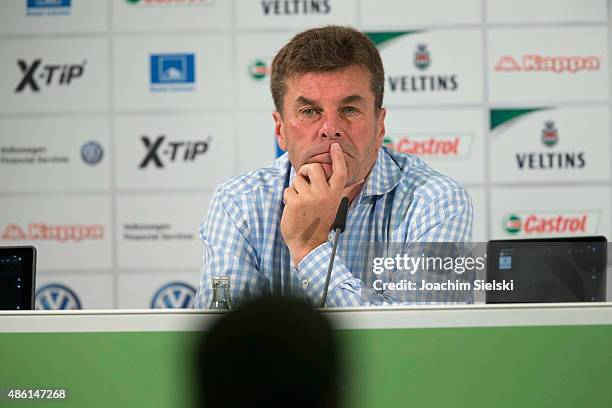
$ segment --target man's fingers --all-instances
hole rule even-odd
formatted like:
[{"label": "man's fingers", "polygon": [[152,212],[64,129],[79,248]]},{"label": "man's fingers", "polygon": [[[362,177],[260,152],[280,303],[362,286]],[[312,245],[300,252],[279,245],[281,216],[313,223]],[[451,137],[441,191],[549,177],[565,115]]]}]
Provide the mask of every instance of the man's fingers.
[{"label": "man's fingers", "polygon": [[345,187],[347,176],[347,170],[345,161],[343,153],[341,148],[338,143],[333,143],[330,148],[330,152],[332,159],[332,169],[333,173],[329,181],[331,188],[337,192],[341,191]]},{"label": "man's fingers", "polygon": [[296,175],[293,180],[293,182],[292,186],[298,194],[306,194],[309,189],[310,189],[310,185],[303,175]]},{"label": "man's fingers", "polygon": [[305,176],[310,180],[310,184],[316,189],[320,189],[327,186],[327,182],[325,177],[325,173],[322,167],[319,163],[312,163],[301,166],[298,172],[298,176]]},{"label": "man's fingers", "polygon": [[283,201],[285,205],[287,205],[298,198],[297,195],[298,195],[294,189],[290,187],[289,187],[284,190],[283,197]]}]

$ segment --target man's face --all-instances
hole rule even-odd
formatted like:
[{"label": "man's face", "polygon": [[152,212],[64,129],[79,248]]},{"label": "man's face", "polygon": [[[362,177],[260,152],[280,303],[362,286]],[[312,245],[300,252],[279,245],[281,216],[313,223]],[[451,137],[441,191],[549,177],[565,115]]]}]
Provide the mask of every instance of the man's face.
[{"label": "man's face", "polygon": [[275,133],[280,147],[288,152],[290,161],[297,172],[303,164],[314,163],[321,163],[328,181],[332,174],[332,164],[330,152],[331,143],[338,142],[343,150],[348,175],[346,186],[350,186],[368,175],[374,163],[385,132],[384,122],[385,110],[381,109],[377,112],[375,108],[375,97],[370,87],[370,78],[368,72],[356,65],[337,71],[318,73],[307,73],[288,80],[282,115],[278,112],[273,113],[275,124]]}]

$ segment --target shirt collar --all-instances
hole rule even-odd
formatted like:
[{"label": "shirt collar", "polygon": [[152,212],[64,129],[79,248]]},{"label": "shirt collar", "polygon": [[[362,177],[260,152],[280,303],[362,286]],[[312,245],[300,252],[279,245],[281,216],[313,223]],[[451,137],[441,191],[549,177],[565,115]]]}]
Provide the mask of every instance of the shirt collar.
[{"label": "shirt collar", "polygon": [[369,196],[383,195],[391,191],[400,182],[402,175],[401,168],[388,151],[388,147],[382,146],[378,151],[377,158],[370,174],[366,181],[364,186],[360,194],[359,200]]}]

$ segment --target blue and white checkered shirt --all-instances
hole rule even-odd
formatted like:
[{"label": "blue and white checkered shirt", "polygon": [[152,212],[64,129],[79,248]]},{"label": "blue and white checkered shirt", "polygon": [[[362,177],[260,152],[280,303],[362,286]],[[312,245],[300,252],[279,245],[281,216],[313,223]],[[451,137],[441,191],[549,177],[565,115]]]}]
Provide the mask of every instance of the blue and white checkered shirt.
[{"label": "blue and white checkered shirt", "polygon": [[[340,236],[332,273],[326,305],[331,307],[423,303],[473,303],[473,291],[421,291],[375,290],[372,282],[380,277],[363,266],[367,243],[404,243],[407,248],[415,243],[430,242],[467,242],[471,241],[472,207],[470,196],[460,184],[434,170],[418,157],[404,154],[382,147],[369,177],[349,208],[345,233]],[[277,159],[271,166],[230,179],[216,189],[207,215],[200,228],[200,235],[204,245],[202,275],[195,306],[203,309],[210,305],[212,298],[212,277],[217,276],[229,276],[233,303],[237,303],[250,297],[265,294],[304,296],[317,305],[321,299],[332,248],[331,241],[325,242],[305,256],[297,266],[292,265],[289,251],[280,232],[280,222],[283,211],[283,190],[291,184],[295,172],[286,154]],[[469,274],[457,275],[452,274],[451,280],[471,281],[474,277]],[[427,278],[418,274],[411,277],[416,281]]]}]

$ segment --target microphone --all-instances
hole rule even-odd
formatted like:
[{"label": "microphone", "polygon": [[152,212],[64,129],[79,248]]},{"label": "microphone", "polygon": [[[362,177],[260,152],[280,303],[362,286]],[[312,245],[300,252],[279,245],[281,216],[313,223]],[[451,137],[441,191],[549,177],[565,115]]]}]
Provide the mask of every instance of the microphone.
[{"label": "microphone", "polygon": [[345,229],[346,225],[346,219],[349,205],[349,201],[348,197],[342,197],[335,219],[333,224],[331,230],[335,232],[332,250],[325,283],[322,299],[320,304],[320,308],[325,307],[326,300],[333,267],[339,236]]}]

